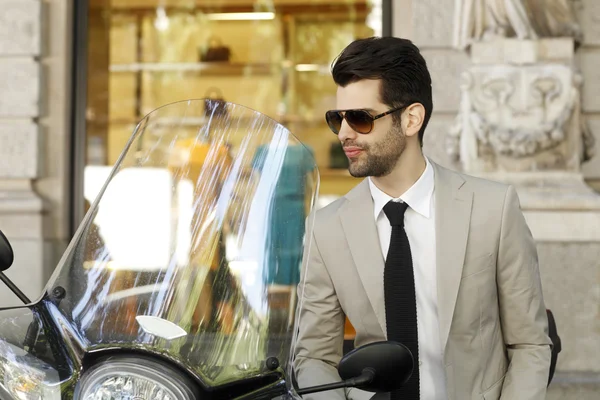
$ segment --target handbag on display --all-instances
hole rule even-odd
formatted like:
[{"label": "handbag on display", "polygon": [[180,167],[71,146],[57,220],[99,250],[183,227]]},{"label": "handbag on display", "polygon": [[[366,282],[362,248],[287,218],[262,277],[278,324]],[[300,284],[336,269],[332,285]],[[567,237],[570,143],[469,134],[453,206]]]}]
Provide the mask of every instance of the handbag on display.
[{"label": "handbag on display", "polygon": [[200,51],[200,60],[203,62],[229,62],[231,54],[230,48],[224,45],[219,37],[212,36],[208,41],[206,48]]},{"label": "handbag on display", "polygon": [[205,115],[208,116],[226,117],[228,115],[226,102],[222,93],[220,89],[216,87],[210,87],[205,94],[204,99],[204,103]]}]

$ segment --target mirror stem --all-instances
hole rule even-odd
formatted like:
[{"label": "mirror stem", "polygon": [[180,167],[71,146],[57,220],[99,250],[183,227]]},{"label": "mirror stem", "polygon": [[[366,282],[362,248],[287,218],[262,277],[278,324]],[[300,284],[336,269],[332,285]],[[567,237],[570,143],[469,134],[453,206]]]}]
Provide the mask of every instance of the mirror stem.
[{"label": "mirror stem", "polygon": [[339,382],[328,384],[305,388],[296,390],[296,393],[300,395],[330,390],[348,387],[356,387],[367,384],[372,382],[375,377],[375,371],[370,368],[365,368],[362,372],[358,377]]},{"label": "mirror stem", "polygon": [[6,285],[24,304],[30,304],[31,302],[27,297],[3,272],[0,272],[0,280],[2,280]]}]

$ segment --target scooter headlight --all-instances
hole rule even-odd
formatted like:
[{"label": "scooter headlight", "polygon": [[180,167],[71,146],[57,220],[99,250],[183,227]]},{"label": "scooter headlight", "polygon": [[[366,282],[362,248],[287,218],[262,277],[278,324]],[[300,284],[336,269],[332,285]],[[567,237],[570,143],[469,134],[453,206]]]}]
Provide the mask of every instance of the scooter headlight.
[{"label": "scooter headlight", "polygon": [[48,364],[41,360],[33,356],[23,349],[0,339],[0,398],[4,399],[27,400],[58,400],[61,398],[60,387],[60,381],[58,372]]},{"label": "scooter headlight", "polygon": [[130,357],[108,358],[101,363],[91,368],[83,375],[75,390],[75,400],[128,400],[132,399],[141,400],[192,400],[196,398],[192,388],[193,383],[171,369],[156,361],[144,358]]}]

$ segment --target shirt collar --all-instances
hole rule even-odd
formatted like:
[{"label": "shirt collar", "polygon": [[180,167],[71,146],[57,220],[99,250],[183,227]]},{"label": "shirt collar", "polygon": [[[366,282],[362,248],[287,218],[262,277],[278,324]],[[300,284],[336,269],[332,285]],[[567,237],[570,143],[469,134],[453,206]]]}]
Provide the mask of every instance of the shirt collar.
[{"label": "shirt collar", "polygon": [[427,157],[425,157],[426,162],[426,166],[425,170],[418,180],[402,195],[398,198],[393,198],[379,189],[370,178],[368,180],[371,193],[374,203],[374,218],[377,219],[383,208],[390,200],[407,202],[409,207],[426,218],[430,218],[430,208],[432,195],[434,187],[434,171]]}]

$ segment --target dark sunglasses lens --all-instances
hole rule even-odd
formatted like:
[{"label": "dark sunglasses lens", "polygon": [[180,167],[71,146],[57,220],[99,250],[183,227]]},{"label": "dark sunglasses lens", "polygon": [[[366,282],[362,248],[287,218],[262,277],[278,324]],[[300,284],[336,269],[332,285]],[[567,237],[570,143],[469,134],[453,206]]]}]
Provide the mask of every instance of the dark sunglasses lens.
[{"label": "dark sunglasses lens", "polygon": [[326,121],[331,130],[336,134],[338,134],[341,127],[342,121],[343,119],[339,112],[332,111],[328,111],[326,114]]},{"label": "dark sunglasses lens", "polygon": [[373,119],[366,111],[360,110],[351,110],[347,111],[345,116],[347,122],[351,128],[360,133],[369,133],[372,128]]}]

